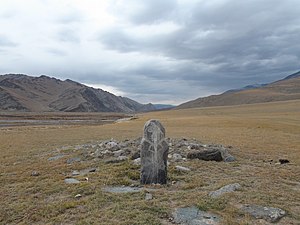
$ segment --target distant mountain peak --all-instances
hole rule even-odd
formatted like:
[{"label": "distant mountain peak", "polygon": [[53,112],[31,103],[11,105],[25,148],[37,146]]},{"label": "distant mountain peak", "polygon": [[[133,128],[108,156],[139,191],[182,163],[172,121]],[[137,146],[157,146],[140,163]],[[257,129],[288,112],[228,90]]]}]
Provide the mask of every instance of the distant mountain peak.
[{"label": "distant mountain peak", "polygon": [[149,111],[155,109],[153,105],[151,104],[144,105],[128,98],[119,97],[100,89],[95,89],[68,79],[64,81],[56,78],[43,75],[36,77],[20,74],[7,74],[5,75],[0,75],[0,110],[19,111],[34,111],[38,112],[47,111],[89,112],[116,112],[129,113]]}]

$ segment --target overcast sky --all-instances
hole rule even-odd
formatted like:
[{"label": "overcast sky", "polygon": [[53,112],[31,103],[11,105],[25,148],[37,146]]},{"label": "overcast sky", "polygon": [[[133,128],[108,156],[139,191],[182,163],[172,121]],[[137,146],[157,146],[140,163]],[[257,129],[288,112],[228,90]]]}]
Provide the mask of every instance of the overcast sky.
[{"label": "overcast sky", "polygon": [[177,104],[200,97],[223,92],[229,89],[242,87],[249,84],[270,82],[300,70],[300,0],[25,0],[0,0],[0,74],[11,73],[20,73],[37,76],[43,74],[62,79],[70,79],[104,89],[118,95],[129,97],[142,103],[162,103]]}]

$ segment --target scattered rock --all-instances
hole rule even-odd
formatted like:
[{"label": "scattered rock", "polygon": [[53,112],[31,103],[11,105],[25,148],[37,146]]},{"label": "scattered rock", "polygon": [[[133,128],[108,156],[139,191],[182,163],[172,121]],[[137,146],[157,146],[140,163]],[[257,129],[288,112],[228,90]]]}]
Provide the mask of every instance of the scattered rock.
[{"label": "scattered rock", "polygon": [[81,194],[77,194],[76,196],[75,194],[75,198],[79,199],[80,198],[83,196]]},{"label": "scattered rock", "polygon": [[123,155],[125,152],[125,151],[121,149],[121,150],[114,151],[113,155],[114,153],[114,157],[118,157]]},{"label": "scattered rock", "polygon": [[280,164],[285,164],[290,163],[290,161],[286,159],[279,159]]},{"label": "scattered rock", "polygon": [[180,154],[176,153],[175,152],[172,156],[173,161],[175,162],[179,162],[183,160],[183,158]]},{"label": "scattered rock", "polygon": [[178,208],[172,215],[174,219],[173,220],[175,223],[185,225],[219,225],[219,217],[213,214],[206,212],[202,211],[195,207],[187,207],[185,208]]},{"label": "scattered rock", "polygon": [[104,187],[102,190],[106,192],[115,193],[132,193],[139,192],[143,189],[139,187],[122,186],[116,187],[107,186],[109,187]]},{"label": "scattered rock", "polygon": [[117,163],[122,162],[128,160],[128,157],[124,156],[120,156],[116,158],[112,158],[105,160],[105,163],[109,164],[113,163]]},{"label": "scattered rock", "polygon": [[231,155],[227,156],[225,159],[224,157],[224,162],[234,162],[236,160],[235,157],[234,157]]},{"label": "scattered rock", "polygon": [[84,169],[79,171],[75,170],[73,171],[71,175],[74,176],[78,176],[79,175],[83,176],[87,174],[92,172],[96,172],[96,168],[87,168],[89,169]]},{"label": "scattered rock", "polygon": [[187,172],[191,171],[191,169],[186,167],[180,166],[175,166],[176,170],[179,171],[183,172]]},{"label": "scattered rock", "polygon": [[76,170],[75,169],[72,173],[72,176],[76,176],[80,175],[80,172]]},{"label": "scattered rock", "polygon": [[253,217],[257,219],[263,219],[267,221],[268,222],[274,223],[279,221],[280,219],[286,215],[286,213],[284,210],[277,208],[260,206],[258,205],[245,205],[240,209],[246,213],[250,214]]},{"label": "scattered rock", "polygon": [[55,156],[48,158],[48,161],[54,161],[64,157],[65,155],[60,154],[60,155]]},{"label": "scattered rock", "polygon": [[39,176],[40,174],[40,173],[36,171],[32,171],[31,176]]},{"label": "scattered rock", "polygon": [[145,196],[145,200],[148,201],[153,199],[153,195],[150,193],[146,193]]},{"label": "scattered rock", "polygon": [[134,160],[138,158],[140,158],[140,151],[136,151],[136,153],[135,151],[131,157],[132,160]]},{"label": "scattered rock", "polygon": [[81,158],[77,157],[73,157],[75,158],[71,158],[66,161],[67,164],[71,164],[75,162],[80,162],[81,160]]},{"label": "scattered rock", "polygon": [[141,165],[141,158],[137,158],[133,160],[133,164],[136,165]]},{"label": "scattered rock", "polygon": [[65,181],[65,183],[70,184],[78,184],[81,182],[79,180],[72,178],[67,178],[63,181]]},{"label": "scattered rock", "polygon": [[106,147],[112,151],[116,151],[120,149],[120,148],[117,142],[113,141],[110,141],[106,143]]},{"label": "scattered rock", "polygon": [[215,198],[216,198],[224,194],[233,192],[237,190],[241,189],[241,185],[237,183],[233,183],[235,184],[230,184],[223,187],[215,191],[210,192],[209,195],[210,197]]}]

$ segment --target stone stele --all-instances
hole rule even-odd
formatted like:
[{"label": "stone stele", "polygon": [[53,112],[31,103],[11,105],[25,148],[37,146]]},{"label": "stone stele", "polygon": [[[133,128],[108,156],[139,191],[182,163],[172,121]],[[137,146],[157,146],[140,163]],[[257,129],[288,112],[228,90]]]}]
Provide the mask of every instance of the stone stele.
[{"label": "stone stele", "polygon": [[141,184],[167,184],[167,168],[168,148],[168,144],[165,138],[165,130],[161,123],[157,120],[150,120],[145,123],[143,137],[141,143]]}]

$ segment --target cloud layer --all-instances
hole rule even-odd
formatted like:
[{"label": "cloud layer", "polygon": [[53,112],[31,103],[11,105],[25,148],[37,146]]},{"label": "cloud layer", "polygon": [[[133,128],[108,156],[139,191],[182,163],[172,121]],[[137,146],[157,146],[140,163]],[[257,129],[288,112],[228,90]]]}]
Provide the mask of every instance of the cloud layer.
[{"label": "cloud layer", "polygon": [[226,0],[116,0],[102,1],[92,0],[88,1],[72,0],[59,1],[55,0],[1,0],[0,7],[0,73],[10,73],[45,74],[64,79],[68,78],[81,82],[104,87],[111,87],[111,90],[141,102],[168,103],[177,104],[191,99],[224,91],[228,89],[241,87],[249,84],[271,82],[300,69],[300,2],[296,0],[246,0],[242,1]]}]

